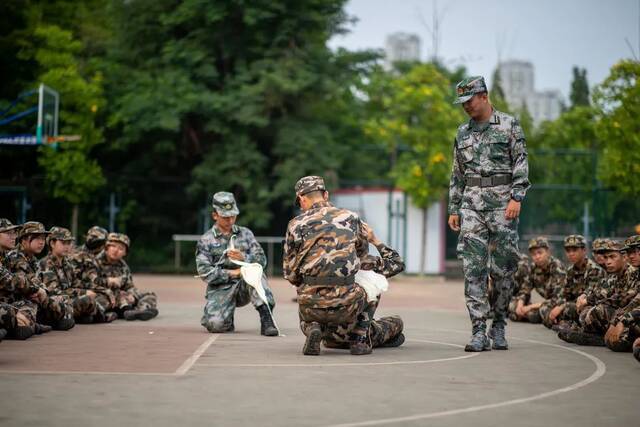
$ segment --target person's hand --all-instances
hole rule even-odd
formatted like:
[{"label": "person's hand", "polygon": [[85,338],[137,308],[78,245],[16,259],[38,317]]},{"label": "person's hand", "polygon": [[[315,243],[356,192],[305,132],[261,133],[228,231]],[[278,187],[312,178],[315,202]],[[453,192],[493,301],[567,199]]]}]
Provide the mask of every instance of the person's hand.
[{"label": "person's hand", "polygon": [[519,301],[516,308],[516,315],[522,318],[526,317],[526,315],[528,311],[524,305],[521,301]]},{"label": "person's hand", "polygon": [[449,216],[448,220],[448,224],[452,231],[459,231],[460,229],[460,219],[459,215],[455,214],[453,214]]},{"label": "person's hand", "polygon": [[612,344],[617,344],[620,340],[620,338],[624,330],[624,325],[622,322],[618,322],[613,325],[610,325],[604,337],[605,343]]},{"label": "person's hand", "polygon": [[555,307],[550,311],[549,315],[549,319],[552,323],[556,323],[557,322],[557,318],[562,312],[564,308],[564,304]]},{"label": "person's hand", "polygon": [[243,253],[236,249],[228,249],[227,254],[228,258],[233,259],[231,260],[244,261],[245,259]]},{"label": "person's hand", "polygon": [[46,301],[48,295],[45,289],[41,288],[38,291],[30,295],[30,299],[35,302],[42,304]]},{"label": "person's hand", "polygon": [[576,307],[578,312],[582,311],[582,310],[587,304],[587,300],[586,295],[583,294],[579,296],[576,301]]},{"label": "person's hand", "polygon": [[97,296],[95,292],[91,290],[87,290],[85,293],[85,295],[91,298],[95,298]]},{"label": "person's hand", "polygon": [[16,316],[17,326],[28,326],[30,325],[30,321],[23,313],[19,312],[15,314],[17,315]]},{"label": "person's hand", "polygon": [[506,219],[512,220],[518,218],[521,208],[521,203],[516,201],[512,199],[510,199],[507,206],[505,215]]},{"label": "person's hand", "polygon": [[235,269],[233,270],[228,270],[229,277],[236,279],[241,277],[241,270],[239,269]]},{"label": "person's hand", "polygon": [[107,283],[110,288],[119,288],[121,284],[121,279],[118,277],[111,277],[107,279]]}]

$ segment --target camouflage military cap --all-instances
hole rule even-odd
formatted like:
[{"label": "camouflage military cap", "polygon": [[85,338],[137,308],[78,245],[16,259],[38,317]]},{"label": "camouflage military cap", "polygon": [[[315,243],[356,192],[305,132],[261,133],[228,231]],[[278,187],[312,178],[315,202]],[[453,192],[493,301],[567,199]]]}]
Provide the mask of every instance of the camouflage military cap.
[{"label": "camouflage military cap", "polygon": [[456,87],[456,92],[457,98],[454,102],[454,104],[460,104],[465,102],[472,98],[472,96],[479,93],[488,92],[488,90],[484,78],[481,76],[473,76],[465,79],[459,82]]},{"label": "camouflage military cap", "polygon": [[581,235],[570,235],[564,238],[564,247],[567,248],[576,247],[580,248],[584,248],[586,247],[586,243],[585,238]]},{"label": "camouflage military cap", "polygon": [[624,249],[624,245],[622,242],[616,241],[612,239],[606,239],[606,241],[604,242],[600,251],[603,252],[622,252]]},{"label": "camouflage military cap", "polygon": [[220,216],[225,217],[229,217],[236,216],[240,213],[238,208],[233,194],[229,192],[218,192],[213,195],[212,200],[212,206]]},{"label": "camouflage military cap", "polygon": [[87,232],[85,239],[86,242],[91,242],[106,241],[108,235],[108,231],[104,228],[99,226],[92,226]]},{"label": "camouflage military cap", "polygon": [[42,223],[33,221],[28,221],[23,224],[21,228],[19,233],[18,238],[21,238],[27,235],[40,234],[49,234],[49,231],[47,231]]},{"label": "camouflage military cap", "polygon": [[640,246],[640,235],[635,235],[630,237],[625,240],[624,245],[626,249]]},{"label": "camouflage military cap", "polygon": [[593,241],[592,246],[592,251],[595,253],[599,253],[603,252],[604,245],[606,244],[609,239],[603,238],[598,238]]},{"label": "camouflage military cap", "polygon": [[537,236],[539,237],[534,238],[529,241],[528,248],[530,250],[538,248],[545,248],[549,249],[549,243],[546,237],[541,236]]},{"label": "camouflage military cap", "polygon": [[48,235],[47,240],[49,242],[53,240],[66,241],[71,241],[75,240],[71,233],[67,228],[54,226],[49,231],[50,234]]},{"label": "camouflage military cap", "polygon": [[295,188],[296,196],[301,196],[309,193],[315,191],[326,191],[326,187],[323,178],[319,176],[306,176],[296,181]]},{"label": "camouflage military cap", "polygon": [[126,246],[128,250],[130,246],[130,240],[128,236],[124,234],[120,233],[109,233],[108,235],[106,244],[115,243],[120,243]]},{"label": "camouflage military cap", "polygon": [[15,230],[19,229],[22,226],[12,224],[9,220],[5,218],[1,218],[0,221],[0,233],[9,232],[7,231]]}]

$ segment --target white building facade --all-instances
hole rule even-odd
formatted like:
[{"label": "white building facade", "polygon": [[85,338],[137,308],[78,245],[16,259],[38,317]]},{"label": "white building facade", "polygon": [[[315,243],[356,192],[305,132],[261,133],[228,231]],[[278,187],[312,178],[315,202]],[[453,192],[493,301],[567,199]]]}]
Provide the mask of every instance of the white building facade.
[{"label": "white building facade", "polygon": [[405,61],[418,61],[420,58],[420,45],[421,41],[418,35],[399,32],[388,35],[385,42],[385,62],[387,67],[390,67],[394,62]]}]

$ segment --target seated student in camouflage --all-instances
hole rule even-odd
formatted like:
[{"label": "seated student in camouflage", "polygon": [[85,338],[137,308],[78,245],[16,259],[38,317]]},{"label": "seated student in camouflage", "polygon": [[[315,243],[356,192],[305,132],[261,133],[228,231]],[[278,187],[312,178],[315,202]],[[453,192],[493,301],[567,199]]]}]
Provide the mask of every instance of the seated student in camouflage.
[{"label": "seated student in camouflage", "polygon": [[[23,340],[33,335],[36,329],[36,317],[37,309],[36,304],[28,299],[37,290],[32,288],[32,284],[22,276],[11,273],[6,267],[6,254],[14,248],[18,230],[21,226],[13,225],[8,219],[2,218],[0,223],[0,328],[6,331],[5,335],[11,338]],[[44,329],[38,328],[39,333],[51,330],[50,326]],[[26,295],[27,299],[23,299]]]},{"label": "seated student in camouflage", "polygon": [[74,312],[74,317],[77,323],[93,323],[97,313],[96,294],[85,287],[81,280],[76,276],[68,257],[75,239],[67,228],[59,227],[52,227],[47,237],[48,255],[40,260],[38,274],[49,295],[58,295],[63,297],[72,305]]},{"label": "seated student in camouflage", "polygon": [[120,233],[109,233],[107,239],[104,251],[98,255],[97,262],[101,272],[106,278],[108,287],[114,292],[116,300],[116,311],[119,317],[129,320],[139,320],[146,321],[158,315],[156,294],[152,292],[142,292],[134,286],[130,268],[124,259],[130,249],[130,241],[128,236]]},{"label": "seated student in camouflage", "polygon": [[93,226],[88,231],[85,237],[85,242],[82,246],[75,248],[69,256],[69,261],[71,264],[75,275],[83,284],[86,288],[91,290],[96,296],[97,312],[95,318],[96,322],[110,322],[117,319],[116,308],[116,300],[114,292],[108,286],[107,279],[101,272],[97,261],[97,257],[104,249],[108,234],[107,230],[98,226]]},{"label": "seated student in camouflage", "polygon": [[547,319],[543,319],[544,324],[548,327],[552,327],[556,332],[560,326],[569,326],[573,323],[578,322],[579,318],[576,303],[577,298],[585,292],[590,287],[595,287],[605,276],[604,270],[597,264],[586,256],[586,242],[584,237],[580,235],[568,235],[564,241],[564,246],[565,254],[570,264],[567,270],[567,275],[565,283],[558,297],[554,302],[554,306],[549,313]]},{"label": "seated student in camouflage", "polygon": [[638,292],[632,300],[622,308],[616,311],[614,319],[610,323],[610,325],[605,335],[605,343],[608,348],[614,351],[628,352],[633,350],[636,357],[640,362],[640,318],[640,282],[640,235],[636,235],[629,238],[625,241],[625,245],[626,257],[631,265],[627,272],[627,280],[635,284],[635,287]]},{"label": "seated student in camouflage", "polygon": [[638,284],[623,254],[624,248],[622,243],[610,240],[604,244],[604,255],[608,276],[595,286],[589,287],[585,293],[579,297],[576,303],[579,314],[579,325],[558,331],[558,337],[565,341],[583,345],[604,346],[604,335],[608,329],[611,322],[615,320],[617,310],[621,309],[631,302],[638,292]]},{"label": "seated student in camouflage", "polygon": [[[561,262],[551,255],[548,240],[543,237],[538,237],[531,240],[528,247],[530,255],[533,261],[533,266],[529,278],[522,286],[519,292],[512,300],[509,306],[510,318],[515,321],[528,321],[532,323],[541,323],[548,315],[566,280],[566,273]],[[531,303],[531,294],[534,288],[545,301],[537,303]]]},{"label": "seated student in camouflage", "polygon": [[[210,333],[234,332],[234,315],[236,307],[241,307],[251,303],[258,312],[261,324],[261,335],[270,336],[278,336],[278,331],[274,324],[266,304],[260,298],[257,292],[242,279],[240,267],[231,260],[260,264],[265,269],[267,262],[266,257],[262,248],[249,228],[236,225],[236,221],[239,211],[233,194],[228,192],[216,192],[212,198],[212,218],[216,224],[199,239],[196,250],[196,265],[199,276],[207,285],[205,305],[201,323]],[[262,283],[271,311],[275,306],[275,299],[263,274]]]},{"label": "seated student in camouflage", "polygon": [[603,247],[604,249],[605,245],[610,239],[604,238],[596,238],[592,244],[592,256],[594,261],[604,270],[606,275],[606,267]]},{"label": "seated student in camouflage", "polygon": [[[374,319],[375,312],[380,302],[380,295],[375,302],[367,300],[363,313],[369,317],[370,323],[368,333],[372,348],[383,347],[398,347],[404,343],[405,337],[403,333],[403,322],[400,316],[395,315]],[[371,270],[388,278],[396,275],[404,271],[405,265],[398,252],[383,243],[375,234],[369,225],[363,222],[362,224],[369,243],[375,246],[381,256],[375,256],[368,254],[360,258],[360,270]],[[328,348],[350,349],[349,332],[349,323],[338,326],[329,325],[324,333],[323,344]]]},{"label": "seated student in camouflage", "polygon": [[[7,254],[7,266],[9,270],[31,284],[30,295],[23,299],[29,298],[30,302],[35,302],[36,306],[31,308],[36,313],[37,323],[48,325],[58,330],[69,330],[76,324],[73,317],[73,308],[64,297],[57,295],[49,295],[38,276],[38,260],[35,256],[41,253],[44,248],[48,232],[41,223],[31,221],[23,224],[17,237],[18,247]],[[36,334],[39,328],[36,324]],[[27,301],[25,304],[31,305]]]}]

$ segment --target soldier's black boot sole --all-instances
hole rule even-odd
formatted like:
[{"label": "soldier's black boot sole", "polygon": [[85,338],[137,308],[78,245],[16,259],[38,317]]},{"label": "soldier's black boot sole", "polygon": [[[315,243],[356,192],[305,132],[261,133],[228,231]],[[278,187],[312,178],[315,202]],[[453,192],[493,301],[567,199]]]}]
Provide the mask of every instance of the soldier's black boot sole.
[{"label": "soldier's black boot sole", "polygon": [[402,346],[401,345],[405,342],[405,336],[402,332],[395,337],[382,345],[382,347],[389,347],[389,348]]},{"label": "soldier's black boot sole", "polygon": [[322,338],[322,334],[321,329],[318,327],[310,330],[305,342],[303,349],[303,355],[320,355],[320,346]]},{"label": "soldier's black boot sole", "polygon": [[26,326],[17,326],[12,332],[11,336],[14,338],[18,340],[25,340],[29,338],[34,334],[34,330],[32,327]]},{"label": "soldier's black boot sole", "polygon": [[0,329],[0,341],[1,341],[5,338],[7,334],[7,330],[4,329]]},{"label": "soldier's black boot sole", "polygon": [[640,363],[640,346],[633,348],[633,354],[636,360],[638,360]]}]

